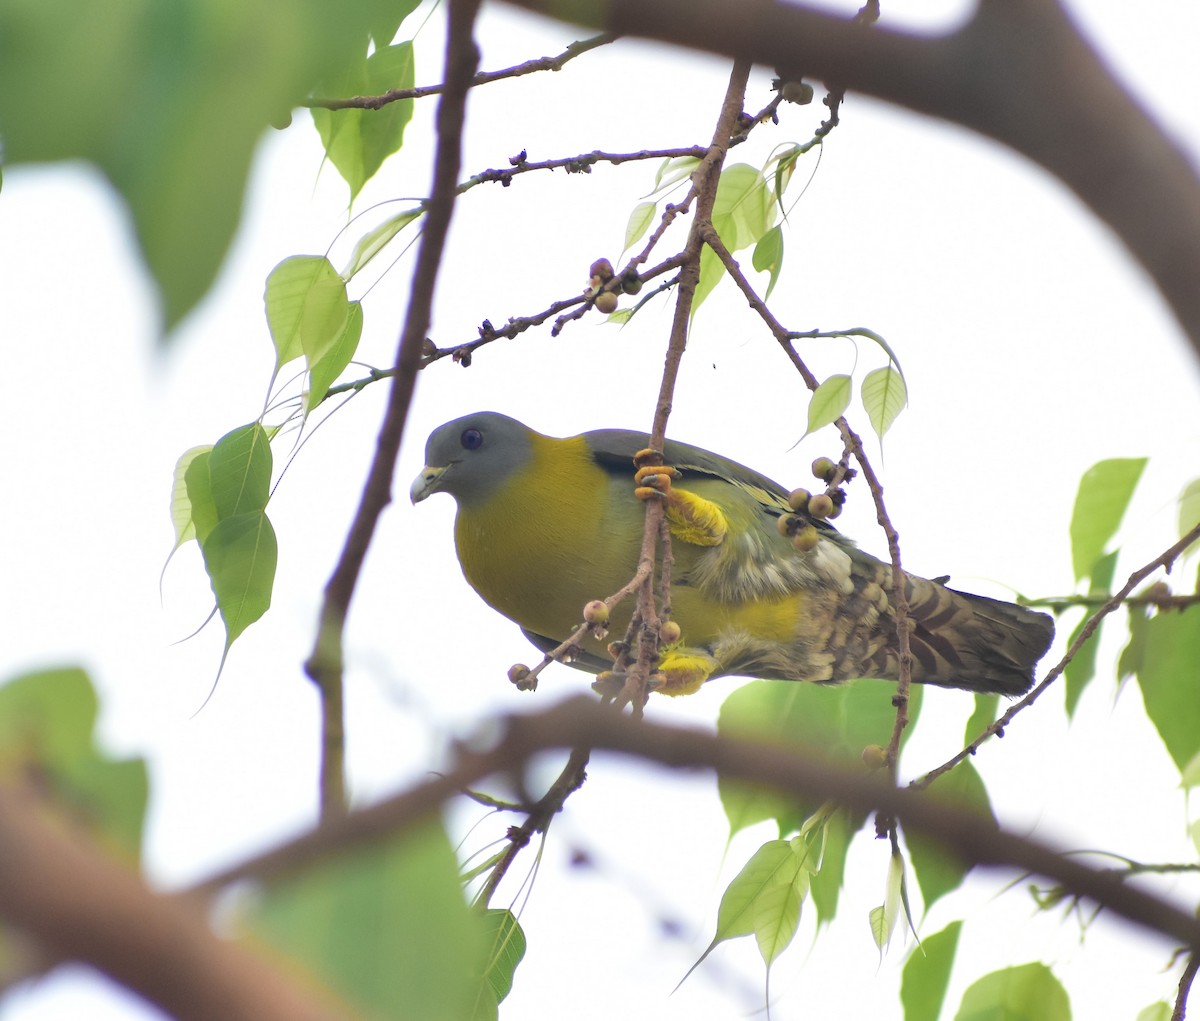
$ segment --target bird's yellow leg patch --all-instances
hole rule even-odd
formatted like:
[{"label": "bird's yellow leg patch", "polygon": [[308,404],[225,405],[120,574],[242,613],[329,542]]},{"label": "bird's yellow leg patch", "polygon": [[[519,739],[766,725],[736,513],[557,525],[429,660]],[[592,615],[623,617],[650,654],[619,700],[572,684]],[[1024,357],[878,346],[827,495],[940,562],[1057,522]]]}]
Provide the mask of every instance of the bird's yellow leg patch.
[{"label": "bird's yellow leg patch", "polygon": [[722,542],[728,530],[726,516],[716,504],[685,490],[674,488],[670,480],[680,474],[676,469],[666,466],[646,466],[638,469],[635,475],[635,496],[642,501],[659,496],[664,501],[666,517],[673,537],[695,546],[716,546]]},{"label": "bird's yellow leg patch", "polygon": [[664,649],[654,677],[655,690],[659,693],[671,696],[687,695],[696,692],[718,667],[717,661],[702,649],[675,646]]}]

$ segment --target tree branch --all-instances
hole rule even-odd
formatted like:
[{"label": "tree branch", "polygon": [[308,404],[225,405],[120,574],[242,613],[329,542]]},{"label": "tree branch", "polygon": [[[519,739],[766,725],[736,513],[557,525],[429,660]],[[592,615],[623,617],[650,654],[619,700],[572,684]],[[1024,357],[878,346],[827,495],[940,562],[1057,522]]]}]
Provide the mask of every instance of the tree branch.
[{"label": "tree branch", "polygon": [[454,206],[461,155],[466,94],[479,57],[471,34],[479,0],[450,0],[446,52],[447,86],[438,107],[434,183],[412,282],[411,296],[396,358],[397,373],[393,381],[371,468],[341,555],[324,591],[315,646],[304,667],[310,678],[317,684],[322,700],[321,817],[326,821],[346,811],[344,767],[343,650],[344,624],[362,566],[379,518],[390,500],[394,469],[430,319],[437,274]]},{"label": "tree branch", "polygon": [[292,873],[326,856],[358,845],[382,841],[438,811],[442,804],[491,774],[513,772],[547,749],[584,748],[621,753],[681,770],[711,770],[723,777],[767,785],[818,800],[829,799],[858,812],[881,811],[900,820],[908,830],[928,837],[965,861],[984,866],[1009,867],[1052,879],[1073,895],[1089,899],[1129,921],[1189,947],[1200,949],[1200,919],[1162,898],[1131,885],[1111,870],[1091,867],[1040,842],[996,827],[976,811],[937,799],[926,792],[892,786],[885,777],[839,765],[813,754],[756,740],[733,739],[697,729],[634,720],[580,696],[535,715],[509,717],[493,747],[480,750],[465,745],[454,769],[395,797],[353,813],[292,842],[215,876],[190,892],[210,896],[234,881]]},{"label": "tree branch", "polygon": [[636,35],[771,66],[802,68],[807,75],[967,127],[1010,146],[1054,174],[1115,232],[1154,280],[1200,356],[1200,181],[1187,157],[1113,75],[1082,37],[1060,5],[1052,0],[981,0],[972,19],[955,32],[937,37],[925,37],[873,27],[778,0],[588,0],[509,0],[518,6],[625,34]]},{"label": "tree branch", "polygon": [[46,806],[25,792],[0,787],[0,913],[10,925],[31,935],[51,957],[47,965],[69,959],[87,962],[183,1021],[208,1021],[219,1018],[252,1021],[330,1021],[347,1016],[345,1005],[321,999],[316,990],[295,985],[243,946],[214,936],[197,904],[152,892],[130,871],[105,857],[89,842],[47,811]]}]

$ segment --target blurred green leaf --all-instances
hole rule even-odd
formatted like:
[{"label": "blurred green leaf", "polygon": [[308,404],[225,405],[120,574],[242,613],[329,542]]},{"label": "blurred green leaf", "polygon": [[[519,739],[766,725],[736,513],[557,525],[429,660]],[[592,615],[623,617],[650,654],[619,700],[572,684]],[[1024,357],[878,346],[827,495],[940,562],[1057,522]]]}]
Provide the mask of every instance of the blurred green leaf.
[{"label": "blurred green leaf", "polygon": [[832,423],[843,415],[850,402],[852,390],[852,381],[849,375],[835,374],[824,380],[813,393],[808,408],[806,436]]},{"label": "blurred green leaf", "polygon": [[138,864],[149,785],[145,763],[140,758],[114,759],[98,749],[93,738],[99,705],[89,676],[78,668],[60,668],[22,675],[0,686],[0,775],[10,782],[36,780],[37,788],[61,811],[129,863]]},{"label": "blurred green leaf", "polygon": [[1142,1009],[1136,1016],[1135,1021],[1171,1021],[1173,1010],[1172,1006],[1165,1001],[1161,1001]]},{"label": "blurred green leaf", "polygon": [[[939,898],[957,888],[970,870],[971,866],[938,843],[916,835],[905,833],[913,871],[921,891],[926,915]],[[925,791],[926,796],[979,811],[981,828],[996,825],[984,783],[971,762],[965,761],[960,763]]]},{"label": "blurred green leaf", "polygon": [[970,744],[993,723],[997,717],[999,704],[999,695],[994,693],[976,693],[974,697],[974,710],[969,718],[964,731],[964,744]]},{"label": "blurred green leaf", "polygon": [[[365,183],[376,173],[386,158],[400,149],[406,125],[412,117],[413,99],[402,99],[385,104],[376,110],[353,108],[334,110],[319,107],[312,110],[312,118],[330,160],[349,186],[352,203]],[[381,95],[393,90],[411,89],[415,82],[413,47],[410,40],[393,45],[379,47],[368,58],[365,53],[359,62],[344,66],[339,75],[323,83],[320,89],[327,95],[338,98]]]},{"label": "blurred green leaf", "polygon": [[1077,581],[1091,576],[1099,559],[1118,528],[1146,463],[1146,458],[1119,458],[1100,461],[1086,471],[1080,481],[1070,525],[1073,566]]},{"label": "blurred green leaf", "polygon": [[973,983],[965,992],[954,1021],[1071,1021],[1070,1001],[1065,990],[1046,965],[1035,962],[992,972]]},{"label": "blurred green leaf", "polygon": [[904,1012],[904,1021],[936,1021],[941,1012],[955,957],[962,925],[962,921],[954,921],[939,932],[922,940],[912,951],[903,969],[900,997]]},{"label": "blurred green leaf", "polygon": [[[1102,622],[1088,641],[1064,669],[1066,709],[1069,717],[1073,716],[1082,692],[1094,677]],[[1100,557],[1095,563],[1089,586],[1089,595],[1106,595],[1110,592],[1118,555],[1114,552]],[[1068,648],[1072,645],[1093,614],[1088,610],[1073,629],[1067,644]]]},{"label": "blurred green leaf", "polygon": [[315,83],[366,52],[369,27],[396,6],[383,0],[346,0],[338,5],[302,0],[289,6],[285,18],[271,0],[214,3],[209,0],[177,0],[173,2],[58,0],[54,3],[0,4],[0,116],[7,163],[84,159],[98,165],[129,206],[143,255],[160,289],[167,327],[176,325],[210,287],[238,224],[250,161],[263,131],[303,101]]},{"label": "blurred green leaf", "polygon": [[[868,679],[835,686],[752,681],[735,690],[723,701],[718,720],[719,734],[803,749],[832,760],[861,766],[862,750],[869,744],[888,744],[896,712],[891,700],[895,690],[894,683]],[[808,798],[789,797],[764,788],[719,778],[718,787],[732,833],[762,820],[776,819],[782,833],[793,832],[821,806]],[[902,738],[902,745],[916,728],[924,691],[915,685],[910,693],[909,724]]]},{"label": "blurred green leaf", "polygon": [[1142,659],[1137,675],[1147,713],[1154,724],[1176,765],[1183,772],[1200,748],[1200,607],[1193,606],[1181,611],[1159,612],[1145,621],[1145,637]]},{"label": "blurred green leaf", "polygon": [[[1180,538],[1187,534],[1200,523],[1200,479],[1195,479],[1188,483],[1181,494],[1179,501],[1178,524]],[[1198,548],[1197,542],[1193,542],[1188,548],[1189,552]]]},{"label": "blurred green leaf", "polygon": [[430,822],[384,845],[374,845],[343,853],[266,887],[257,910],[248,920],[252,932],[273,944],[367,1015],[380,1018],[418,1018],[424,1021],[459,1021],[471,1017],[487,955],[482,920],[464,903],[454,853],[439,822]]},{"label": "blurred green leaf", "polygon": [[396,0],[389,4],[381,5],[372,18],[370,32],[376,48],[386,47],[392,43],[404,19],[419,7],[421,0]]},{"label": "blurred green leaf", "polygon": [[861,387],[861,399],[873,429],[881,440],[907,403],[907,391],[903,377],[897,369],[889,365],[872,371],[864,377]]}]

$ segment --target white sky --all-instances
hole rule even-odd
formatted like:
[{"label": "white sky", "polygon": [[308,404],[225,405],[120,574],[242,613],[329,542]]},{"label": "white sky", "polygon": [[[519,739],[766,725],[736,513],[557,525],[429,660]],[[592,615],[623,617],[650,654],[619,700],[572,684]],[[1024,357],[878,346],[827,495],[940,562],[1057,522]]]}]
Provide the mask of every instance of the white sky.
[{"label": "white sky", "polygon": [[[210,597],[193,544],[170,564],[160,604],[157,579],[172,538],[166,503],[176,456],[258,415],[273,359],[260,301],[266,273],[286,255],[324,252],[345,222],[345,186],[321,161],[316,136],[302,113],[289,130],[267,137],[255,167],[244,225],[216,290],[163,350],[152,335],[152,292],[131,248],[126,214],[87,167],[7,168],[0,200],[0,323],[10,380],[0,412],[9,487],[0,538],[3,676],[54,663],[82,662],[102,691],[104,741],[116,752],[149,758],[153,793],[144,857],[151,876],[166,886],[190,882],[298,832],[314,820],[318,705],[302,671],[319,597],[360,490],[385,392],[372,386],[311,437],[270,504],[281,552],[273,609],[236,644],[216,695],[198,716],[221,651],[218,628],[177,645],[206,615]],[[995,144],[852,95],[809,189],[794,210],[774,312],[794,329],[866,326],[884,335],[902,359],[913,398],[877,458],[908,568],[981,591],[1057,595],[1072,588],[1066,527],[1079,474],[1102,456],[1152,457],[1125,531],[1121,577],[1173,541],[1177,490],[1200,473],[1197,363],[1141,273],[1063,187]],[[545,329],[480,351],[469,371],[443,361],[422,376],[389,508],[351,612],[348,690],[350,783],[360,803],[388,794],[442,763],[446,741],[506,712],[529,711],[586,688],[587,678],[561,667],[548,672],[537,695],[516,693],[504,678],[509,663],[532,659],[523,637],[468,590],[453,558],[450,499],[411,508],[403,498],[432,426],[480,407],[512,413],[548,434],[650,424],[671,308],[665,302],[622,331],[584,320],[552,340]],[[762,967],[751,941],[722,947],[672,997],[669,992],[710,938],[721,890],[768,831],[739,836],[723,859],[725,826],[711,779],[682,780],[645,766],[601,759],[553,829],[523,920],[531,946],[503,1016],[658,1019],[745,1016],[761,1005]],[[1172,765],[1140,714],[1139,694],[1097,682],[1069,730],[1055,707],[1040,706],[978,757],[1001,819],[1046,839],[1155,859],[1187,856],[1186,813]],[[545,174],[472,191],[459,206],[431,335],[441,345],[471,338],[481,320],[528,314],[583,288],[591,259],[619,256],[628,211],[651,188],[654,164],[599,167],[588,177]],[[707,142],[726,81],[726,64],[626,41],[547,74],[478,89],[471,99],[464,176],[527,148],[532,159]],[[814,455],[836,452],[832,431],[793,446],[804,431],[806,392],[743,303],[723,284],[696,320],[669,432],[799,485]],[[1100,921],[1081,944],[1075,923],[1035,917],[1030,899],[988,875],[938,905],[923,933],[970,913],[946,1010],[973,978],[1002,965],[1043,958],[1069,986],[1077,1016],[1128,1016],[1174,990],[1168,947]],[[887,848],[863,838],[854,845],[840,920],[814,944],[811,917],[773,972],[774,1018],[843,1016],[852,983],[860,1016],[898,1017],[899,944],[879,962],[865,919],[884,891]],[[1195,154],[1200,143],[1200,14],[1173,0],[1126,6],[1098,1],[1072,5],[1135,89]],[[55,977],[0,1005],[2,1021],[156,1017],[86,973]],[[585,34],[491,7],[479,29],[487,69],[554,52]],[[903,765],[918,774],[957,751],[971,698],[935,691]],[[420,103],[404,149],[354,207],[426,191],[433,103]],[[412,269],[406,257],[367,296],[363,359],[389,365]],[[807,139],[824,108],[793,108],[731,159],[761,164],[773,146]],[[723,681],[688,699],[655,702],[655,719],[710,722],[733,682]],[[875,554],[886,550],[863,489],[838,524]],[[802,350],[818,374],[855,369],[856,350],[845,341]],[[418,43],[418,84],[440,78],[437,17]],[[490,820],[463,838],[466,853],[501,835],[506,820]],[[748,110],[767,103],[770,71],[755,70]],[[458,837],[479,819],[474,807],[450,813]],[[594,857],[594,872],[566,866],[574,847]],[[360,231],[357,224],[333,250],[341,266]],[[683,939],[662,940],[658,917],[679,922]],[[859,374],[879,360],[861,345]],[[815,163],[797,171],[794,196]]]}]

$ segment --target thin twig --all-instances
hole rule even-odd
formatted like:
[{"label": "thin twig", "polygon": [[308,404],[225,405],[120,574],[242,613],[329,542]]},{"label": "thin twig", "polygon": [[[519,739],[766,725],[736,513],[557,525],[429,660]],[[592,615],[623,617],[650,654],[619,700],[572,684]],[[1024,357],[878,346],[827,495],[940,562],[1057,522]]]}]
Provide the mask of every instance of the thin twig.
[{"label": "thin twig", "polygon": [[[901,562],[898,534],[888,515],[883,498],[883,488],[866,455],[860,438],[843,416],[834,423],[842,434],[844,444],[858,462],[875,504],[877,520],[887,539],[891,559],[893,584],[892,601],[898,650],[898,682],[893,701],[897,711],[892,733],[887,750],[887,760],[890,775],[895,779],[900,738],[908,722],[908,703],[911,680],[911,654],[909,642],[906,578]],[[704,233],[704,240],[718,257],[753,309],[757,313],[780,344],[810,390],[817,390],[819,382],[792,345],[793,332],[786,329],[770,310],[743,273],[738,263],[712,227]],[[888,829],[886,820],[881,820],[876,832],[885,836]]]},{"label": "thin twig", "polygon": [[[573,42],[558,56],[533,59],[499,71],[476,73],[469,82],[469,87],[476,87],[496,81],[542,71],[559,71],[567,62],[588,51],[615,41],[619,36],[614,33],[602,33],[588,39]],[[377,110],[390,103],[401,100],[422,98],[443,93],[447,87],[446,83],[406,89],[394,89],[377,96],[359,96],[339,99],[327,98],[315,98],[302,105],[312,108],[322,108],[332,110],[355,109]]]},{"label": "thin twig", "polygon": [[344,764],[343,651],[344,625],[358,578],[380,515],[390,501],[394,470],[429,322],[438,269],[453,210],[461,156],[466,93],[479,56],[471,34],[479,0],[450,0],[446,60],[446,89],[438,106],[434,185],[414,271],[410,300],[396,358],[397,368],[368,476],[341,554],[325,588],[314,648],[304,668],[321,693],[322,731],[320,778],[320,811],[325,822],[347,811]]},{"label": "thin twig", "polygon": [[1050,670],[1042,681],[952,758],[910,783],[910,787],[920,789],[928,786],[939,777],[976,752],[981,744],[993,736],[1001,736],[1014,717],[1034,702],[1061,674],[1095,632],[1104,618],[1125,603],[1133,589],[1160,567],[1168,568],[1187,548],[1200,537],[1199,523],[1177,542],[1151,561],[1131,574],[1123,587],[1109,599],[1086,622],[1060,661]]}]

